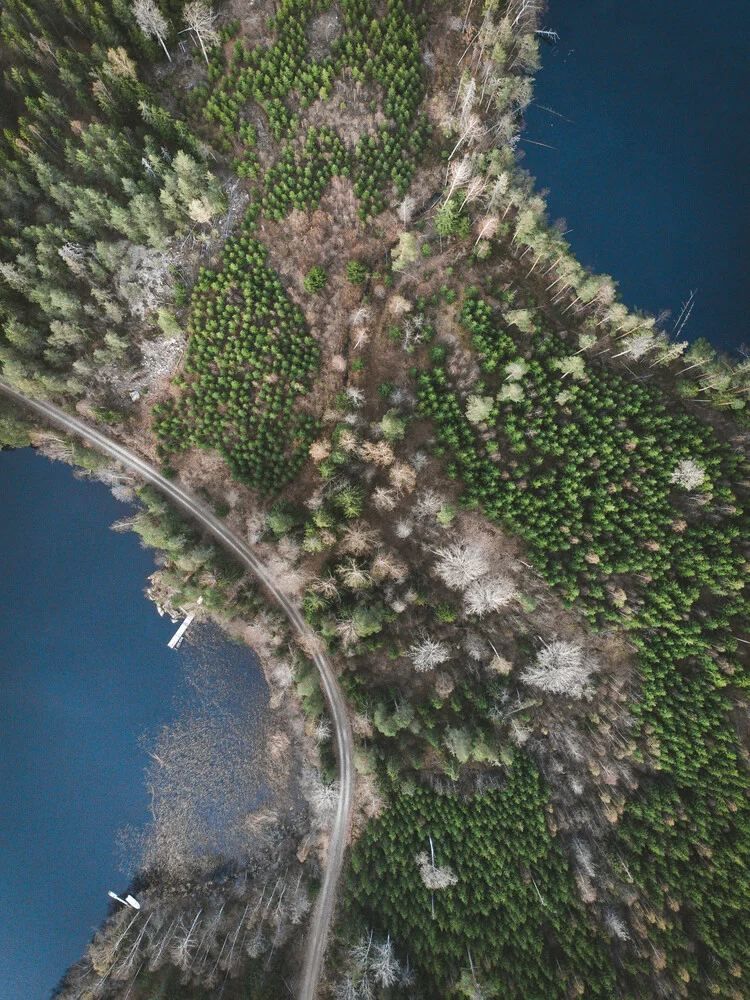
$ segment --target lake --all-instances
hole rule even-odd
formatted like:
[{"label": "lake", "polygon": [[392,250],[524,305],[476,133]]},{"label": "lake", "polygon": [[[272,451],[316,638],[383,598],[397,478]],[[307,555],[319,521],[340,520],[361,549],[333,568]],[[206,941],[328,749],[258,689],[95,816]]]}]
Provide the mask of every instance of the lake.
[{"label": "lake", "polygon": [[[123,892],[127,885],[116,840],[123,827],[143,828],[148,816],[144,771],[150,760],[146,750],[162,727],[177,720],[223,717],[234,752],[262,756],[262,726],[268,700],[267,683],[247,648],[225,640],[207,625],[190,629],[187,640],[176,653],[166,646],[176,627],[143,596],[148,577],[155,569],[154,554],[141,548],[137,535],[110,531],[111,522],[133,513],[133,507],[115,500],[104,484],[76,479],[70,466],[50,462],[27,449],[0,453],[0,733],[2,744],[0,835],[0,996],[5,1000],[44,1000],[66,969],[82,953],[93,932],[108,912],[107,889]],[[229,803],[233,809],[251,808],[263,794],[262,778],[243,790],[246,801]]]},{"label": "lake", "polygon": [[750,98],[750,61],[747,57],[750,10],[747,0],[686,0],[677,7],[643,0],[551,0],[544,24],[561,36],[553,48],[541,43],[542,67],[536,75],[534,104],[529,110],[521,149],[525,155],[522,163],[537,179],[539,189],[547,189],[551,220],[565,217],[573,250],[584,265],[613,275],[626,304],[657,314],[668,308],[675,319],[692,289],[698,289],[695,309],[681,339],[704,336],[726,351],[750,342],[744,299],[750,283],[750,200],[747,196],[750,132],[747,127]]}]

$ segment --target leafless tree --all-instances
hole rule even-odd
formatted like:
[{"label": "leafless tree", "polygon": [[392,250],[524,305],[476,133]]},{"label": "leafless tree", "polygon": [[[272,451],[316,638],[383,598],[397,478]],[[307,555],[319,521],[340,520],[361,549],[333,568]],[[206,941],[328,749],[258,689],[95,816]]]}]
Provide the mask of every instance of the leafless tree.
[{"label": "leafless tree", "polygon": [[363,390],[358,387],[351,386],[346,389],[346,394],[354,405],[359,409],[365,401],[365,395]]},{"label": "leafless tree", "polygon": [[671,477],[671,482],[682,487],[687,490],[699,489],[703,484],[705,480],[705,469],[698,463],[691,459],[683,459],[678,464],[674,470]]},{"label": "leafless tree", "polygon": [[318,721],[313,734],[315,741],[319,744],[327,741],[331,738],[332,732],[331,722],[327,717],[321,716]]},{"label": "leafless tree", "polygon": [[476,201],[483,193],[487,185],[487,179],[482,175],[473,177],[466,188],[463,200],[459,208],[459,212],[467,204]]},{"label": "leafless tree", "polygon": [[331,446],[329,441],[325,439],[320,439],[315,441],[310,445],[309,450],[310,456],[316,464],[321,462],[328,458],[331,452]]},{"label": "leafless tree", "polygon": [[363,934],[355,946],[350,951],[350,958],[359,970],[366,970],[369,962],[373,944],[373,933],[371,929],[369,934]]},{"label": "leafless tree", "polygon": [[398,208],[398,216],[405,228],[407,226],[413,217],[414,212],[416,208],[416,202],[413,196],[407,195],[402,201]]},{"label": "leafless tree", "polygon": [[624,921],[616,911],[610,907],[605,912],[604,923],[612,937],[624,942],[630,940],[631,935]]},{"label": "leafless tree", "polygon": [[470,732],[466,728],[452,727],[448,727],[444,740],[444,745],[455,758],[462,764],[467,763],[472,753],[472,740]]},{"label": "leafless tree", "polygon": [[386,467],[391,465],[395,460],[395,456],[393,451],[386,441],[381,440],[376,442],[367,441],[362,444],[359,450],[360,455],[366,462],[372,462],[381,467]]},{"label": "leafless tree", "polygon": [[320,830],[330,826],[335,816],[339,798],[338,782],[333,782],[329,784],[324,783],[317,772],[311,772],[307,780],[305,793],[309,802],[315,824]]},{"label": "leafless tree", "polygon": [[438,561],[435,568],[437,574],[449,588],[457,590],[464,590],[475,580],[489,572],[490,566],[486,553],[482,547],[474,543],[458,542],[448,547],[437,550]]},{"label": "leafless tree", "polygon": [[628,338],[623,351],[613,355],[613,359],[625,355],[635,360],[639,360],[658,346],[658,341],[651,332],[645,332],[644,333]]},{"label": "leafless tree", "polygon": [[333,986],[333,995],[336,1000],[359,1000],[359,989],[352,976],[348,975]]},{"label": "leafless tree", "polygon": [[495,576],[493,577],[483,577],[470,584],[464,595],[464,606],[467,614],[483,617],[485,614],[499,610],[517,597],[517,590],[512,579],[506,576]]},{"label": "leafless tree", "polygon": [[360,306],[349,315],[349,325],[353,327],[362,326],[370,320],[372,315],[371,309],[367,306]]},{"label": "leafless tree", "polygon": [[185,30],[193,32],[197,37],[206,62],[209,62],[205,43],[212,45],[218,43],[218,34],[214,26],[216,17],[209,5],[202,0],[193,0],[183,8],[184,22],[187,26]]},{"label": "leafless tree", "polygon": [[340,576],[344,584],[348,589],[356,591],[368,588],[372,584],[372,579],[369,573],[356,562],[353,558],[349,559],[341,563],[336,567],[336,571]]},{"label": "leafless tree", "polygon": [[368,554],[377,542],[379,537],[378,532],[374,530],[365,522],[361,520],[357,520],[348,525],[341,539],[340,548],[342,552],[358,556]]},{"label": "leafless tree", "polygon": [[537,26],[537,20],[543,10],[544,5],[542,0],[513,0],[508,8],[507,15],[511,22],[514,31],[531,30],[535,30]]},{"label": "leafless tree", "polygon": [[441,495],[430,489],[426,489],[421,492],[415,504],[414,511],[417,517],[423,518],[436,516],[439,512],[445,502],[445,498]]},{"label": "leafless tree", "polygon": [[334,600],[338,599],[339,595],[339,586],[333,575],[329,574],[314,581],[312,585],[313,589],[327,598]]},{"label": "leafless tree", "polygon": [[479,234],[475,242],[475,246],[482,240],[491,240],[495,235],[499,225],[499,220],[497,216],[493,215],[488,215],[479,220],[478,227]]},{"label": "leafless tree", "polygon": [[433,841],[431,836],[429,840],[430,848],[430,856],[423,852],[419,853],[415,859],[420,871],[420,876],[424,885],[433,893],[431,907],[433,920],[435,918],[434,901],[434,892],[457,884],[458,878],[449,866],[436,866]]},{"label": "leafless tree", "polygon": [[336,631],[346,649],[358,643],[360,638],[356,622],[353,618],[347,617],[340,620],[336,623]]},{"label": "leafless tree", "polygon": [[371,498],[374,506],[379,510],[386,511],[393,510],[397,504],[397,495],[395,490],[379,487],[374,490]]},{"label": "leafless tree", "polygon": [[427,635],[409,648],[409,653],[416,670],[420,672],[431,670],[448,660],[451,655],[450,647],[445,643]]},{"label": "leafless tree", "polygon": [[415,486],[417,477],[415,472],[408,464],[401,462],[395,462],[391,467],[389,471],[389,477],[391,484],[398,493],[410,493]]},{"label": "leafless tree", "polygon": [[461,82],[459,89],[458,100],[460,105],[459,118],[460,123],[465,123],[470,116],[475,102],[477,85],[475,79],[472,75],[466,74]]},{"label": "leafless tree", "polygon": [[653,367],[657,364],[668,364],[682,356],[689,347],[689,341],[675,342],[671,342],[666,338],[660,339],[657,349],[659,354],[649,367]]},{"label": "leafless tree", "polygon": [[408,567],[403,563],[399,561],[393,552],[381,552],[376,555],[371,567],[371,572],[374,580],[381,582],[388,579],[400,582],[404,580],[408,573]]},{"label": "leafless tree", "polygon": [[507,172],[503,172],[497,178],[492,186],[489,196],[486,201],[488,210],[492,212],[500,206],[505,200],[510,187],[510,177]]},{"label": "leafless tree", "polygon": [[132,9],[135,20],[142,32],[148,37],[155,37],[161,45],[169,61],[172,61],[164,40],[167,33],[167,22],[154,0],[134,0]]},{"label": "leafless tree", "polygon": [[495,401],[492,396],[481,396],[474,394],[470,394],[467,399],[466,416],[471,423],[484,423],[489,420]]},{"label": "leafless tree", "polygon": [[513,69],[517,67],[524,73],[534,72],[540,66],[539,53],[539,47],[537,39],[532,32],[521,36],[517,43],[516,48],[515,56],[510,64],[509,69]]},{"label": "leafless tree", "polygon": [[413,527],[413,523],[407,519],[400,519],[395,526],[395,534],[399,539],[404,540],[412,535]]},{"label": "leafless tree", "polygon": [[444,199],[448,201],[452,196],[455,190],[468,184],[471,179],[473,172],[470,156],[464,156],[461,160],[451,164],[448,171],[449,177],[449,186]]},{"label": "leafless tree", "polygon": [[555,640],[542,648],[537,657],[535,664],[526,668],[520,678],[528,685],[553,694],[565,695],[578,699],[591,696],[592,690],[590,681],[595,667],[581,647],[567,640]]},{"label": "leafless tree", "polygon": [[389,935],[385,942],[376,942],[373,947],[369,962],[369,968],[375,980],[380,986],[387,988],[395,985],[399,978],[400,964],[394,954]]}]

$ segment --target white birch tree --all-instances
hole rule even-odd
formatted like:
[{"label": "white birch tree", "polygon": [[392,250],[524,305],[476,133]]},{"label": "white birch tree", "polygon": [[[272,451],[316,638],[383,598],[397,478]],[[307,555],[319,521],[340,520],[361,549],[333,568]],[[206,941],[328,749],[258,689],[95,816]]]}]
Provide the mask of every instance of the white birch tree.
[{"label": "white birch tree", "polygon": [[168,31],[167,22],[154,0],[133,0],[132,11],[136,22],[143,33],[148,37],[157,39],[161,45],[169,61],[172,61],[164,40]]},{"label": "white birch tree", "polygon": [[206,47],[206,43],[213,45],[218,42],[218,33],[214,26],[216,16],[212,11],[209,5],[202,0],[194,0],[186,5],[183,10],[184,22],[187,26],[185,30],[193,32],[198,40],[206,62],[209,63]]}]

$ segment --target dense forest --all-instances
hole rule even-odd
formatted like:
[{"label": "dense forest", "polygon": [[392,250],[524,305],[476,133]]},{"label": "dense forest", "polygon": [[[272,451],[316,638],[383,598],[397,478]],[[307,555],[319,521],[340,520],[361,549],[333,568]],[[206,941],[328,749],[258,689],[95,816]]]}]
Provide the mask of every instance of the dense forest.
[{"label": "dense forest", "polygon": [[[0,238],[0,362],[4,379],[25,393],[73,408],[197,491],[261,554],[334,661],[350,709],[358,777],[350,856],[320,996],[348,1000],[400,997],[541,1000],[576,997],[743,999],[750,970],[748,628],[749,365],[669,335],[662,321],[625,307],[612,278],[581,268],[515,154],[544,39],[537,0],[417,3],[412,0],[282,0],[259,9],[250,2],[11,0],[0,17],[4,98]],[[144,847],[138,884],[148,905],[139,916],[115,911],[59,988],[63,998],[273,997],[294,994],[305,923],[319,885],[337,793],[332,724],[312,660],[250,580],[146,487],[129,527],[163,555],[150,593],[162,607],[202,606],[260,651],[279,719],[269,760],[305,759],[294,785],[310,806],[305,829],[257,816],[241,852],[197,861],[177,811]],[[38,446],[122,487],[112,468],[2,409],[0,443]]]}]

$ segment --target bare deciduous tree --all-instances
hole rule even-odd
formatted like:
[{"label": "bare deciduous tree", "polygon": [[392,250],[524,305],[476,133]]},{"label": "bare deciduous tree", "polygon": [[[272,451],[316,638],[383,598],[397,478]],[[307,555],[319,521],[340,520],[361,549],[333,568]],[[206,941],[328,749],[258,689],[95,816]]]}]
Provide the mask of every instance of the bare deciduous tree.
[{"label": "bare deciduous tree", "polygon": [[374,490],[371,498],[373,504],[378,510],[385,511],[393,510],[397,504],[397,495],[395,490],[379,487]]},{"label": "bare deciduous tree", "polygon": [[370,552],[378,540],[378,532],[370,528],[366,522],[359,520],[350,523],[343,534],[340,544],[341,551],[356,556],[364,555]]},{"label": "bare deciduous tree", "polygon": [[169,61],[172,61],[164,40],[167,33],[167,22],[154,0],[134,0],[132,9],[135,20],[142,32],[148,37],[155,37],[161,45]]},{"label": "bare deciduous tree", "polygon": [[639,360],[658,346],[658,341],[651,332],[646,332],[630,338],[625,342],[624,350],[612,356],[615,358],[626,355],[635,360]]},{"label": "bare deciduous tree", "polygon": [[331,452],[331,446],[329,441],[325,439],[320,439],[315,441],[310,445],[309,450],[310,456],[316,464],[321,462],[328,458]]},{"label": "bare deciduous tree", "polygon": [[326,576],[318,579],[312,584],[313,589],[317,592],[330,599],[337,600],[339,596],[339,587],[334,577],[330,573]]},{"label": "bare deciduous tree", "polygon": [[374,979],[380,986],[387,988],[395,985],[399,977],[400,965],[394,954],[389,935],[385,942],[375,943],[370,956],[369,967]]},{"label": "bare deciduous tree", "polygon": [[498,176],[493,185],[487,203],[488,210],[492,211],[501,205],[505,199],[510,187],[510,177],[507,172],[503,172]]},{"label": "bare deciduous tree", "polygon": [[417,517],[433,517],[437,515],[445,502],[445,498],[430,488],[421,492],[415,504],[414,511]]},{"label": "bare deciduous tree", "polygon": [[402,201],[398,208],[398,216],[403,225],[407,226],[412,219],[416,206],[416,202],[413,196],[407,195]]},{"label": "bare deciduous tree", "polygon": [[333,986],[333,995],[336,1000],[358,1000],[359,996],[359,989],[352,976],[347,975],[339,982]]},{"label": "bare deciduous tree", "polygon": [[688,490],[696,489],[701,487],[705,480],[705,469],[698,463],[691,459],[683,459],[678,464],[671,476],[671,482]]},{"label": "bare deciduous tree", "polygon": [[464,600],[466,613],[480,617],[498,610],[516,598],[517,592],[514,582],[507,576],[495,576],[493,577],[483,577],[470,584],[464,595]]},{"label": "bare deciduous tree", "polygon": [[382,440],[377,442],[365,441],[359,449],[359,454],[365,461],[373,463],[381,467],[386,467],[391,465],[395,460],[395,456],[393,450],[387,442]]},{"label": "bare deciduous tree", "polygon": [[312,771],[308,774],[305,784],[305,793],[309,803],[315,825],[320,829],[330,826],[333,821],[338,804],[339,796],[338,782],[326,784],[322,781],[318,772]]},{"label": "bare deciduous tree", "polygon": [[137,79],[136,64],[129,56],[126,49],[121,46],[114,48],[107,49],[107,60],[110,71],[115,75],[129,78],[134,80]]},{"label": "bare deciduous tree", "polygon": [[494,398],[491,396],[481,396],[473,394],[467,398],[466,418],[472,423],[483,423],[489,420],[494,404]]},{"label": "bare deciduous tree", "polygon": [[465,191],[463,199],[459,208],[460,212],[466,204],[476,201],[483,193],[487,184],[485,176],[475,176],[470,181]]},{"label": "bare deciduous tree", "polygon": [[359,409],[365,401],[365,395],[363,390],[358,387],[351,386],[346,389],[346,393],[351,402]]},{"label": "bare deciduous tree", "polygon": [[479,545],[462,542],[457,542],[450,546],[437,551],[438,561],[435,570],[438,575],[449,588],[457,590],[465,590],[473,581],[486,574],[490,568],[486,553]]},{"label": "bare deciduous tree", "polygon": [[336,625],[336,631],[346,649],[358,643],[360,638],[356,623],[353,618],[348,617],[338,621]]},{"label": "bare deciduous tree", "polygon": [[442,889],[457,884],[458,878],[449,866],[437,866],[435,862],[433,841],[430,837],[430,856],[423,852],[415,857],[420,870],[420,876],[425,887],[433,891]]},{"label": "bare deciduous tree", "polygon": [[469,183],[473,175],[473,169],[470,156],[464,156],[461,160],[450,164],[448,174],[449,187],[445,197],[445,202],[449,201],[453,194],[458,188],[463,187]]},{"label": "bare deciduous tree", "polygon": [[347,560],[336,567],[336,571],[341,577],[343,583],[348,589],[357,591],[368,588],[372,583],[372,579],[369,573],[356,563],[352,557]]},{"label": "bare deciduous tree", "polygon": [[391,484],[398,493],[410,493],[416,484],[416,473],[410,466],[402,462],[395,462],[391,467],[389,471],[389,477]]},{"label": "bare deciduous tree", "polygon": [[544,647],[538,655],[535,664],[526,668],[520,677],[524,683],[549,693],[564,695],[575,698],[590,697],[592,693],[590,680],[596,666],[590,661],[581,647],[571,642],[563,640],[555,640]]},{"label": "bare deciduous tree", "polygon": [[412,645],[409,649],[409,653],[416,670],[420,672],[431,670],[448,660],[451,655],[450,647],[445,643],[426,635],[422,640]]},{"label": "bare deciduous tree", "polygon": [[631,936],[627,927],[624,921],[614,909],[608,908],[605,913],[604,923],[612,937],[624,942],[629,941]]},{"label": "bare deciduous tree", "polygon": [[472,751],[472,740],[470,732],[466,728],[448,727],[444,740],[444,745],[455,758],[462,764],[468,762]]},{"label": "bare deciduous tree", "polygon": [[404,563],[400,563],[393,552],[381,552],[376,555],[371,567],[371,572],[373,579],[379,582],[389,579],[397,581],[401,581],[405,579],[408,573],[408,568]]},{"label": "bare deciduous tree", "polygon": [[496,235],[499,224],[498,216],[492,215],[481,218],[478,224],[478,235],[475,242],[475,246],[482,240],[489,240]]},{"label": "bare deciduous tree", "polygon": [[212,11],[209,5],[202,0],[194,0],[186,5],[183,10],[184,22],[187,26],[185,30],[193,32],[197,37],[206,62],[209,62],[205,43],[212,45],[218,43],[218,33],[214,26],[216,16]]},{"label": "bare deciduous tree", "polygon": [[313,734],[315,741],[319,744],[325,742],[331,738],[332,732],[331,722],[327,717],[321,716],[318,721]]}]

